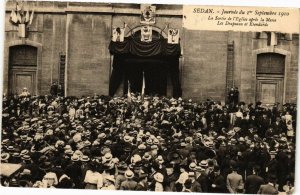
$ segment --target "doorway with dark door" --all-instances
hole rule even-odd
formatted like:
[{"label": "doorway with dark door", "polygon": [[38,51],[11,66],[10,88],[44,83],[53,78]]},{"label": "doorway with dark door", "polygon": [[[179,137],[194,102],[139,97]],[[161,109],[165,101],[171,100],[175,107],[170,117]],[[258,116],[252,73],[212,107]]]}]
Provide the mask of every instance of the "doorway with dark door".
[{"label": "doorway with dark door", "polygon": [[32,46],[26,45],[16,45],[18,46],[13,46],[9,48],[9,92],[11,95],[14,94],[19,94],[21,93],[23,88],[27,88],[30,94],[36,94],[36,83],[37,61],[37,48]]},{"label": "doorway with dark door", "polygon": [[173,97],[180,97],[182,94],[181,86],[179,78],[179,59],[181,52],[180,44],[169,44],[166,38],[162,37],[159,32],[153,31],[152,42],[144,42],[140,40],[140,31],[136,31],[134,35],[127,37],[125,37],[123,42],[115,42],[111,41],[109,48],[110,52],[113,56],[112,67],[112,71],[110,79],[109,91],[109,95],[114,96],[119,86],[123,81],[123,93],[127,95],[128,88],[128,84],[130,84],[130,91],[136,93],[142,93],[143,77],[145,81],[145,95],[156,95],[165,96],[167,93],[167,81],[169,77],[172,84]]},{"label": "doorway with dark door", "polygon": [[144,78],[145,90],[145,94],[150,95],[166,95],[167,88],[168,68],[169,66],[166,60],[153,57],[151,58],[129,57],[124,59],[125,72],[124,70],[124,92],[127,92],[128,87],[128,83],[130,83],[130,90],[135,93],[141,93],[142,89],[143,81]]},{"label": "doorway with dark door", "polygon": [[258,54],[257,58],[256,81],[256,101],[262,102],[265,106],[266,104],[273,105],[277,103],[283,104],[284,84],[285,61],[285,56],[277,53],[261,53],[263,54]]}]

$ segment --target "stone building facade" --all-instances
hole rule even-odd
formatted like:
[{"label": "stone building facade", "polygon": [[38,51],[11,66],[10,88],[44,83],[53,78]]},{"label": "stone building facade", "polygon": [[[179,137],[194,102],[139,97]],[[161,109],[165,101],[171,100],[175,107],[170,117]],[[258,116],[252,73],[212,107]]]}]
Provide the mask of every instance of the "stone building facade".
[{"label": "stone building facade", "polygon": [[[113,57],[108,49],[111,40],[112,28],[126,23],[128,27],[125,32],[125,36],[130,36],[130,29],[140,29],[140,4],[124,4],[64,2],[26,2],[25,7],[35,10],[33,20],[28,30],[28,35],[25,39],[18,36],[18,28],[10,23],[10,15],[15,6],[15,1],[8,1],[6,5],[4,58],[3,69],[3,92],[7,94],[17,93],[25,85],[34,95],[42,95],[49,94],[50,88],[53,81],[62,82],[66,96],[87,96],[97,94],[108,95]],[[299,34],[285,34],[277,33],[277,45],[270,45],[269,40],[270,32],[201,31],[184,29],[182,23],[182,5],[156,5],[156,21],[154,30],[159,31],[167,25],[180,30],[180,39],[181,55],[179,60],[180,80],[183,97],[198,100],[203,100],[210,98],[216,100],[225,101],[229,89],[234,86],[239,88],[241,101],[252,102],[261,100],[265,103],[275,103],[296,102],[297,90],[299,42]],[[172,95],[172,85],[168,79],[167,88],[167,95]],[[123,94],[122,86],[120,86],[117,93],[119,95]]]}]

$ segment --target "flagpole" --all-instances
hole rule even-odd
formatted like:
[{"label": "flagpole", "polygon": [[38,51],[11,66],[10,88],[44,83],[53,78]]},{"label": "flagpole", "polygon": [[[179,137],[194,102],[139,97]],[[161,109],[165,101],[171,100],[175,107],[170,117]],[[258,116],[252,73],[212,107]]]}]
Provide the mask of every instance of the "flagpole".
[{"label": "flagpole", "polygon": [[127,100],[130,104],[131,100],[131,96],[130,83],[128,79],[128,87],[127,96]]},{"label": "flagpole", "polygon": [[145,88],[145,81],[144,70],[143,73],[143,80],[142,89],[141,96],[142,102],[144,100]]}]

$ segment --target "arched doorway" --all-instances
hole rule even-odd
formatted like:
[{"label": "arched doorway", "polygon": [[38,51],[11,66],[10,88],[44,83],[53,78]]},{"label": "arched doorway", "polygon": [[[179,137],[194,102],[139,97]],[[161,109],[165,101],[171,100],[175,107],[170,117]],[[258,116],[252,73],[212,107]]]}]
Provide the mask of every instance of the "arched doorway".
[{"label": "arched doorway", "polygon": [[31,94],[36,94],[36,83],[37,61],[37,48],[32,46],[26,45],[14,45],[16,46],[11,46],[9,49],[9,94],[20,94],[23,88],[26,87],[30,93]]},{"label": "arched doorway", "polygon": [[267,53],[262,53],[257,55],[256,78],[256,101],[260,101],[263,104],[268,104],[272,105],[277,102],[281,104],[283,103],[284,89],[285,62],[287,56],[277,53],[273,53],[269,52]]}]

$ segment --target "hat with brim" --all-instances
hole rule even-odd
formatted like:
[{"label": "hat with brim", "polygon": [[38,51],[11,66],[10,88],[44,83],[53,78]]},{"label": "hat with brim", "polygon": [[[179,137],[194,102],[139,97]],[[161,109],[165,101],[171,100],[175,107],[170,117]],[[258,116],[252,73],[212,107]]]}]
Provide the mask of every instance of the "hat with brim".
[{"label": "hat with brim", "polygon": [[107,162],[112,160],[113,157],[111,153],[107,153],[103,156],[102,160],[103,162]]},{"label": "hat with brim", "polygon": [[150,154],[146,152],[143,156],[142,158],[146,160],[150,160],[151,159],[151,155]]},{"label": "hat with brim", "polygon": [[127,142],[131,142],[132,140],[133,139],[129,136],[128,135],[124,136],[124,141]]},{"label": "hat with brim", "polygon": [[73,154],[71,158],[72,161],[76,162],[80,160],[79,156]]},{"label": "hat with brim", "polygon": [[68,155],[73,155],[74,151],[70,149],[67,150],[66,149],[64,153]]},{"label": "hat with brim", "polygon": [[276,155],[278,153],[275,151],[270,151],[269,154],[272,155]]},{"label": "hat with brim", "polygon": [[20,153],[16,152],[12,154],[12,157],[19,158],[20,157]]},{"label": "hat with brim", "polygon": [[29,169],[25,169],[19,174],[22,175],[31,175],[31,171]]},{"label": "hat with brim", "polygon": [[146,148],[147,147],[143,144],[140,144],[138,147],[139,150],[145,150]]},{"label": "hat with brim", "polygon": [[101,150],[101,154],[104,155],[107,153],[111,153],[111,149],[105,146],[105,148],[104,146]]},{"label": "hat with brim", "polygon": [[191,170],[195,170],[197,166],[196,163],[192,162],[191,164],[190,162],[189,169]]},{"label": "hat with brim", "polygon": [[111,175],[109,175],[105,177],[105,179],[113,183],[115,183],[115,180],[113,176]]},{"label": "hat with brim", "polygon": [[125,178],[130,179],[132,179],[134,177],[134,173],[130,170],[129,170],[125,171],[125,172],[124,176],[125,174]]},{"label": "hat with brim", "polygon": [[2,153],[1,156],[1,161],[5,161],[9,159],[10,158],[10,154],[8,153]]},{"label": "hat with brim", "polygon": [[164,160],[162,156],[160,154],[156,159],[160,164],[164,163]]},{"label": "hat with brim", "polygon": [[195,171],[200,172],[205,171],[205,168],[201,167],[202,166],[197,166],[195,169]]},{"label": "hat with brim", "polygon": [[126,163],[123,161],[121,162],[117,165],[118,173],[124,174],[128,167]]},{"label": "hat with brim", "polygon": [[205,168],[208,166],[208,162],[206,160],[202,160],[199,164],[200,167]]},{"label": "hat with brim", "polygon": [[46,171],[52,168],[52,163],[47,161],[45,162],[43,162],[40,166],[41,169]]},{"label": "hat with brim", "polygon": [[106,138],[106,134],[104,133],[100,133],[98,136],[99,139],[103,139]]},{"label": "hat with brim", "polygon": [[88,162],[90,159],[88,156],[84,155],[80,157],[80,161],[84,162]]},{"label": "hat with brim", "polygon": [[1,145],[7,145],[9,141],[9,139],[4,139],[3,141],[2,139]]},{"label": "hat with brim", "polygon": [[72,149],[70,145],[65,145],[64,150],[71,150]]},{"label": "hat with brim", "polygon": [[131,147],[130,146],[126,146],[124,149],[125,152],[130,152],[131,151]]},{"label": "hat with brim", "polygon": [[21,156],[26,155],[30,152],[27,150],[22,150],[20,154]]},{"label": "hat with brim", "polygon": [[164,176],[160,173],[159,172],[154,175],[154,179],[158,182],[162,183],[164,179]]},{"label": "hat with brim", "polygon": [[7,149],[9,151],[13,151],[14,149],[14,147],[12,146],[8,146]]},{"label": "hat with brim", "polygon": [[24,155],[20,157],[22,158],[20,159],[27,161],[31,160],[31,157],[28,155]]}]

